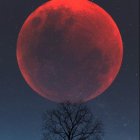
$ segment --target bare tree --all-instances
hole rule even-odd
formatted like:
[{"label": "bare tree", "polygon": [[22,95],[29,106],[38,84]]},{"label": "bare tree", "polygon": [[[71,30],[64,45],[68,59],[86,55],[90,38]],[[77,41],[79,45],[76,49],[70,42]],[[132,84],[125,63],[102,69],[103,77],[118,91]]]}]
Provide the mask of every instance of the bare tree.
[{"label": "bare tree", "polygon": [[63,104],[59,104],[58,108],[51,111],[46,111],[43,116],[43,140],[98,140],[102,137],[103,133],[103,131],[102,122],[94,118],[92,113],[91,112],[87,107],[87,106],[80,104],[62,103]]}]

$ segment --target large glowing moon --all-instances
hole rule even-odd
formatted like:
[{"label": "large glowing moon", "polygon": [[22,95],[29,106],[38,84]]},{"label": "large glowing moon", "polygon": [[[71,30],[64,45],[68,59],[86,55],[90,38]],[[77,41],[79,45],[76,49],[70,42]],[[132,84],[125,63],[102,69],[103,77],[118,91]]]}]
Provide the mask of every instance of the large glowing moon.
[{"label": "large glowing moon", "polygon": [[84,0],[53,0],[48,2],[47,2],[34,11],[27,19],[24,24],[19,34],[17,45],[17,58],[19,67],[23,76],[25,80],[32,89],[42,96],[53,101],[59,102],[68,101],[72,102],[87,101],[94,98],[99,95],[103,93],[111,84],[115,78],[119,71],[122,61],[123,53],[123,49],[121,36],[117,26],[109,14],[97,5],[95,3]]}]

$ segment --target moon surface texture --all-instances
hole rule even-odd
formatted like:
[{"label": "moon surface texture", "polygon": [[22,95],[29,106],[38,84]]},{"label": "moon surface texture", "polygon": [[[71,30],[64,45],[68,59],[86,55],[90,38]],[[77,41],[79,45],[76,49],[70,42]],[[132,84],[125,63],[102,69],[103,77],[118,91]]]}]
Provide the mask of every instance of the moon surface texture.
[{"label": "moon surface texture", "polygon": [[74,102],[84,102],[92,99],[101,94],[110,86],[117,75],[119,71],[122,62],[123,52],[123,48],[121,36],[117,26],[109,14],[96,4],[87,0],[52,0],[47,2],[38,8],[33,12],[29,16],[22,27],[18,37],[17,46],[17,58],[19,67],[24,78],[30,87],[40,95],[50,100],[57,102],[63,102],[67,101]]}]

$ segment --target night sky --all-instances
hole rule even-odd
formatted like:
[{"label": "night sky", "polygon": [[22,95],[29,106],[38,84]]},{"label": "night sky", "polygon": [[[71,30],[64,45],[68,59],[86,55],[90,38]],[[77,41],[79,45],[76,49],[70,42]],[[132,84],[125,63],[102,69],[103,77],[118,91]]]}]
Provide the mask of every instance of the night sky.
[{"label": "night sky", "polygon": [[[18,0],[6,1],[0,1],[0,6],[3,6],[0,9],[1,16],[0,45],[0,140],[41,140],[41,125],[42,120],[41,117],[43,112],[47,109],[52,108],[58,104],[45,99],[38,95],[27,85],[22,76],[20,72],[17,64],[16,55],[16,46],[18,34],[20,30],[22,25],[29,14],[40,5],[47,1],[45,0]],[[104,8],[113,18],[116,22],[121,32],[124,46],[124,54],[123,63],[119,74],[109,89],[103,94],[99,96],[95,99],[88,102],[87,104],[98,118],[102,120],[104,124],[105,134],[105,140],[139,140],[139,134],[138,130],[139,126],[139,106],[138,108],[139,101],[138,76],[139,78],[138,67],[138,30],[139,26],[138,19],[138,0],[123,0],[111,1],[95,0],[94,2]]]}]

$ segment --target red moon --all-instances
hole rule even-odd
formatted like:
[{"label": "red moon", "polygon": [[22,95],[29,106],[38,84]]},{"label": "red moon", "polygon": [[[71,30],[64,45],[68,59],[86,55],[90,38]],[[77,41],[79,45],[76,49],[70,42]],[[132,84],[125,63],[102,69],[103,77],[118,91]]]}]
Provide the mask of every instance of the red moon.
[{"label": "red moon", "polygon": [[66,101],[75,102],[83,101],[84,102],[92,99],[101,94],[111,85],[113,81],[116,77],[119,71],[122,62],[123,52],[123,48],[121,36],[119,30],[117,26],[109,14],[96,4],[87,0],[52,0],[47,2],[38,8],[28,17],[23,26],[19,34],[17,44],[17,58],[19,67],[24,78],[30,87],[40,95],[50,100],[58,102],[62,102]]}]

